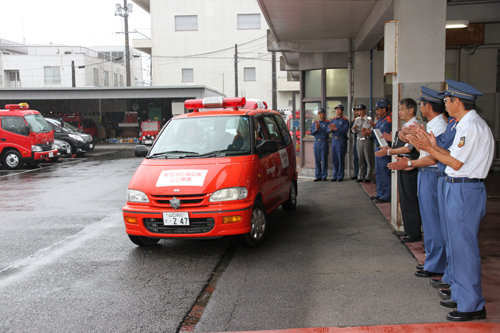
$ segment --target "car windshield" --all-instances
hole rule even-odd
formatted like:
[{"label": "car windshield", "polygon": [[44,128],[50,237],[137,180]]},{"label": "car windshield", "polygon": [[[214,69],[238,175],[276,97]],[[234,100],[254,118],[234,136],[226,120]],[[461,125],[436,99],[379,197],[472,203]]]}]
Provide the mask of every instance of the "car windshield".
[{"label": "car windshield", "polygon": [[250,142],[249,119],[245,116],[209,116],[205,117],[175,118],[170,121],[154,145],[149,154],[150,157],[176,155],[180,157],[206,157],[211,155],[216,156],[239,155],[250,153]]},{"label": "car windshield", "polygon": [[29,114],[24,117],[28,124],[32,132],[37,133],[41,133],[48,132],[52,131],[52,129],[46,121],[44,117],[42,115],[38,114]]},{"label": "car windshield", "polygon": [[156,122],[142,122],[142,130],[146,132],[147,131],[158,131],[158,123]]},{"label": "car windshield", "polygon": [[78,123],[80,123],[76,120],[73,120],[69,121],[65,121],[65,125],[68,124],[70,124],[75,127],[78,127]]},{"label": "car windshield", "polygon": [[64,128],[65,128],[72,132],[77,132],[79,131],[77,127],[76,129],[76,127],[72,125],[67,122],[64,122]]}]

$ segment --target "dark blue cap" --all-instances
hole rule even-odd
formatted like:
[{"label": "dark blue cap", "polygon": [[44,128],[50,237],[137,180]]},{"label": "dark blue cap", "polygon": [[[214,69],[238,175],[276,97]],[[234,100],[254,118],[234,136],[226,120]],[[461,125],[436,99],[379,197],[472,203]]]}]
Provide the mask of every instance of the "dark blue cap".
[{"label": "dark blue cap", "polygon": [[340,104],[336,106],[335,109],[339,108],[343,111],[344,111],[344,107]]},{"label": "dark blue cap", "polygon": [[456,80],[447,79],[446,81],[447,85],[447,89],[444,91],[443,96],[449,96],[461,98],[469,100],[476,100],[477,96],[481,96],[483,95],[480,91],[468,84],[464,82],[454,81]]},{"label": "dark blue cap", "polygon": [[376,103],[375,109],[376,107],[376,109],[381,108],[388,108],[388,104],[389,104],[387,100],[385,99],[383,99],[377,102]]},{"label": "dark blue cap", "polygon": [[367,109],[365,105],[363,104],[360,104],[356,105],[355,109],[367,110],[365,109]]},{"label": "dark blue cap", "polygon": [[419,100],[421,101],[425,101],[444,104],[443,97],[443,93],[426,87],[425,86],[421,86],[421,94]]},{"label": "dark blue cap", "polygon": [[316,111],[319,113],[322,113],[320,112],[325,113],[326,113],[325,109],[324,108],[320,108]]}]

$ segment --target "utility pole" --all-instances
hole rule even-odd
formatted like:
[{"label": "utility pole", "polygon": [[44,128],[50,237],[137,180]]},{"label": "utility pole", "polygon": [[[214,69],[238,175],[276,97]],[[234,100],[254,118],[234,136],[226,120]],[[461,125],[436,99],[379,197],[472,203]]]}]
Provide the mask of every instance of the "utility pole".
[{"label": "utility pole", "polygon": [[273,51],[272,54],[272,110],[277,110],[277,86],[276,67],[276,52]]},{"label": "utility pole", "polygon": [[127,0],[124,0],[124,6],[122,7],[118,4],[116,4],[116,9],[115,16],[120,16],[124,18],[125,40],[125,51],[126,73],[126,85],[131,86],[130,60],[129,34],[128,29],[128,18],[129,14],[133,12],[133,4],[127,4]]},{"label": "utility pole", "polygon": [[237,44],[235,44],[235,49],[234,62],[235,80],[235,96],[233,97],[238,97],[238,68],[237,64],[238,60],[237,51]]},{"label": "utility pole", "polygon": [[127,0],[124,0],[125,15],[124,16],[125,37],[125,47],[126,73],[126,84],[129,88],[131,85],[130,62],[129,42],[128,25],[128,17],[127,4]]}]

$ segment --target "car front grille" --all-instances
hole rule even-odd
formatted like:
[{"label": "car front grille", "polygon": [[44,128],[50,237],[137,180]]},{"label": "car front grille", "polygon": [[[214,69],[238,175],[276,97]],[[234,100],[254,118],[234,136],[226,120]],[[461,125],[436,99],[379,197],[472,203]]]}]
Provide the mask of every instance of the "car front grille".
[{"label": "car front grille", "polygon": [[52,150],[53,142],[47,142],[45,143],[41,143],[36,145],[39,146],[42,148],[42,151],[47,151]]},{"label": "car front grille", "polygon": [[209,233],[214,227],[216,221],[212,218],[190,218],[190,226],[164,226],[162,218],[144,218],[143,220],[145,228],[150,232],[160,234],[188,234]]},{"label": "car front grille", "polygon": [[207,196],[207,194],[196,194],[194,195],[174,195],[176,196],[168,195],[151,195],[152,199],[153,199],[155,204],[159,206],[165,206],[170,207],[170,202],[174,197],[180,200],[180,207],[190,207],[199,206],[200,202],[201,204]]}]

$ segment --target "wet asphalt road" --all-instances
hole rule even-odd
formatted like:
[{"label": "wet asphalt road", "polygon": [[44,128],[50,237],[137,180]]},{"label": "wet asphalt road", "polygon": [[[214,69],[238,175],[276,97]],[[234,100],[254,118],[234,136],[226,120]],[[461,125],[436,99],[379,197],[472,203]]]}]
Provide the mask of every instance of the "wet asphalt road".
[{"label": "wet asphalt road", "polygon": [[420,279],[413,276],[415,260],[358,184],[347,181],[340,183],[299,181],[299,205],[296,212],[286,213],[280,208],[271,217],[267,241],[258,249],[235,248],[233,239],[198,241],[163,240],[158,245],[145,249],[136,247],[128,239],[124,231],[121,212],[128,183],[141,159],[132,156],[132,150],[111,151],[98,149],[87,157],[33,170],[16,173],[0,170],[0,332],[177,332],[224,254],[231,253],[233,257],[220,279],[195,331],[212,332],[317,327],[441,322],[449,310],[440,306],[436,291],[428,285],[428,279]]}]

